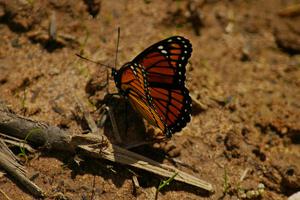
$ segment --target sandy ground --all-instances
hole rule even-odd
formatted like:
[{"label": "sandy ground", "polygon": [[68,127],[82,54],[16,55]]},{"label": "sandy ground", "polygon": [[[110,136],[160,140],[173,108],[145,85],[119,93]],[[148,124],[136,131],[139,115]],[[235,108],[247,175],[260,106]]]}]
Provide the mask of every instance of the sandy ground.
[{"label": "sandy ground", "polygon": [[[214,184],[215,193],[205,194],[196,188],[174,181],[157,196],[161,199],[283,199],[300,190],[300,27],[300,16],[287,16],[282,10],[296,1],[264,0],[249,0],[149,1],[128,0],[112,1],[91,1],[90,10],[86,1],[36,1],[0,1],[0,99],[5,101],[13,111],[27,117],[61,127],[81,135],[86,129],[78,122],[74,97],[77,96],[89,105],[89,110],[98,121],[95,105],[105,94],[106,69],[76,57],[74,53],[81,53],[88,58],[110,65],[114,65],[117,27],[121,27],[120,45],[118,57],[118,68],[124,63],[131,60],[146,47],[160,40],[173,35],[181,35],[189,39],[193,46],[193,53],[187,68],[187,78],[186,82],[191,94],[203,104],[202,109],[193,108],[192,120],[180,133],[176,133],[167,144],[146,145],[133,150],[157,161],[173,165],[170,158],[180,161],[175,167]],[[152,199],[161,178],[140,170],[104,161],[87,160],[78,166],[74,164],[73,156],[58,152],[48,152],[41,155],[28,155],[31,159],[25,165],[30,174],[35,176],[34,182],[47,192],[47,199]],[[5,175],[0,177],[0,189],[12,199],[35,199]],[[133,172],[137,174],[141,189],[138,193],[134,192],[134,186],[132,182]],[[112,79],[109,84],[111,93],[117,91]],[[135,120],[130,120],[129,127],[134,126]],[[1,193],[0,199],[6,199]]]}]

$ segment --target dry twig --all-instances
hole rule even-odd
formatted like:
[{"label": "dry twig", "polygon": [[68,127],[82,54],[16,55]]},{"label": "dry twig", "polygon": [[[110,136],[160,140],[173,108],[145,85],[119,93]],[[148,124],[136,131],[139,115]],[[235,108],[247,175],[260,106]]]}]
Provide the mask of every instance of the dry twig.
[{"label": "dry twig", "polygon": [[[164,177],[170,177],[175,173],[179,173],[174,179],[200,188],[201,188],[212,193],[213,189],[211,184],[197,178],[168,165],[162,164],[138,154],[125,149],[119,146],[112,144],[105,137],[100,137],[94,134],[80,135],[74,135],[58,128],[46,124],[21,117],[12,113],[2,111],[0,105],[0,131],[8,135],[22,139],[24,139],[31,131],[30,137],[27,138],[27,143],[45,147],[50,150],[63,151],[74,153],[76,148],[80,150],[80,153],[96,158],[103,158],[115,162],[128,165],[145,170]],[[102,144],[105,144],[105,148]]]},{"label": "dry twig", "polygon": [[13,154],[2,140],[0,140],[0,167],[4,169],[7,173],[13,177],[23,186],[33,195],[36,197],[42,197],[44,196],[44,192],[36,185],[25,176],[25,170],[22,165],[20,165],[17,161],[17,159],[14,154]]},{"label": "dry twig", "polygon": [[300,4],[293,4],[295,5],[286,6],[288,7],[284,8],[278,12],[279,15],[283,17],[290,17],[299,16],[300,14]]},{"label": "dry twig", "polygon": [[11,198],[9,198],[9,197],[4,191],[0,189],[0,193],[8,200],[11,200]]}]

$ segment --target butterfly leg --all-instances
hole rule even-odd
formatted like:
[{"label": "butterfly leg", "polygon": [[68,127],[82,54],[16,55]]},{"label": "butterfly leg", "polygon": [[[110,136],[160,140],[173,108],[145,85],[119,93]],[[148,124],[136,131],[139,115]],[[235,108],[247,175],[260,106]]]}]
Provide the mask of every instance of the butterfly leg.
[{"label": "butterfly leg", "polygon": [[97,124],[98,127],[103,128],[105,123],[107,119],[107,115],[105,107],[107,106],[103,105],[98,109],[99,111],[100,116],[98,121]]},{"label": "butterfly leg", "polygon": [[128,126],[128,108],[127,101],[124,101],[125,109],[125,113],[124,111],[125,117],[125,134],[123,135],[127,136]]},{"label": "butterfly leg", "polygon": [[110,118],[111,123],[113,128],[113,133],[115,138],[117,142],[118,143],[122,143],[122,140],[120,136],[120,132],[119,132],[116,120],[113,113],[112,108],[111,108],[107,106],[105,106],[105,110],[106,110]]},{"label": "butterfly leg", "polygon": [[110,75],[108,74],[110,74],[108,69],[105,71],[107,72],[106,76],[107,74],[106,79],[106,90],[107,94],[111,94],[109,92],[109,79]]}]

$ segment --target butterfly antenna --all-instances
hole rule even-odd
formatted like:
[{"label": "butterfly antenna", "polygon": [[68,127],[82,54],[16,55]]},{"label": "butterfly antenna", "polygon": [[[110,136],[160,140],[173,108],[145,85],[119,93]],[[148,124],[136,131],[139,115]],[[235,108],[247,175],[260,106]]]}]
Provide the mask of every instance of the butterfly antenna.
[{"label": "butterfly antenna", "polygon": [[76,53],[75,55],[82,59],[83,59],[96,64],[101,66],[105,66],[104,67],[112,69],[113,67],[110,66],[99,62],[95,61],[92,60],[82,56],[82,55]]},{"label": "butterfly antenna", "polygon": [[118,27],[117,32],[118,30],[117,37],[117,43],[115,57],[115,63],[114,67],[116,70],[117,62],[117,58],[119,46],[120,32],[120,27]]}]

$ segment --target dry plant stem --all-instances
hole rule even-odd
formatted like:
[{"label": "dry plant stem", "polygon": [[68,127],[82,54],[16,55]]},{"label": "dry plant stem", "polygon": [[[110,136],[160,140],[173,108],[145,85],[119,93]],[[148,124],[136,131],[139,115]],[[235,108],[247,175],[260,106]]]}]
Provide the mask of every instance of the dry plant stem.
[{"label": "dry plant stem", "polygon": [[8,200],[11,200],[11,198],[9,198],[9,197],[5,192],[0,189],[0,193]]},{"label": "dry plant stem", "polygon": [[92,144],[102,144],[104,139],[108,141],[104,135],[100,137],[94,134],[81,135],[73,136],[67,132],[55,127],[21,117],[11,113],[1,111],[1,103],[0,106],[0,132],[19,138],[24,139],[31,130],[40,130],[32,132],[26,141],[30,144],[47,147],[48,149],[58,151],[65,151],[75,153],[75,148],[79,147],[81,149],[83,154],[96,158],[103,158],[111,161],[129,165],[166,177],[171,177],[176,171],[179,174],[174,179],[203,189],[212,192],[213,190],[212,185],[195,177],[176,169],[176,168],[162,164],[140,155],[129,151],[116,145],[109,144],[107,148],[102,148],[97,145],[93,149]]},{"label": "dry plant stem", "polygon": [[3,140],[7,139],[11,141],[22,142],[24,142],[24,140],[13,137],[5,134],[2,134],[0,131],[0,135],[2,138],[6,138]]},{"label": "dry plant stem", "polygon": [[139,189],[140,187],[140,185],[136,175],[133,175],[132,178],[132,180],[136,189]]},{"label": "dry plant stem", "polygon": [[249,170],[249,168],[246,168],[243,172],[240,178],[240,182],[242,182],[245,178],[246,177]]},{"label": "dry plant stem", "polygon": [[112,124],[114,136],[116,140],[118,143],[122,143],[122,140],[119,133],[117,123],[112,111],[112,109],[107,106],[106,105],[105,109],[108,113]]},{"label": "dry plant stem", "polygon": [[4,169],[7,173],[13,177],[34,196],[37,197],[43,197],[44,195],[43,191],[36,185],[25,176],[25,171],[21,165],[16,161],[16,157],[10,151],[6,145],[1,139],[0,142],[1,146],[0,153],[0,167]]},{"label": "dry plant stem", "polygon": [[0,139],[0,153],[5,154],[5,156],[16,168],[20,173],[25,174],[26,172],[24,167],[20,164],[19,165],[18,159],[11,151],[4,142],[4,141]]},{"label": "dry plant stem", "polygon": [[33,153],[37,151],[31,147],[31,146],[24,142],[17,142],[14,140],[7,139],[3,139],[4,142],[8,144],[10,144],[14,146],[20,147],[26,149],[28,152]]},{"label": "dry plant stem", "polygon": [[203,110],[204,111],[208,109],[208,107],[204,104],[199,101],[194,95],[190,95],[192,100],[192,101],[199,110]]},{"label": "dry plant stem", "polygon": [[92,133],[94,134],[99,132],[99,130],[95,122],[90,114],[84,106],[82,102],[81,102],[77,96],[74,96],[77,104],[80,110],[83,114],[86,121]]}]

